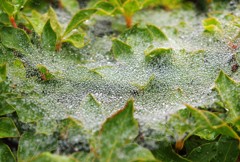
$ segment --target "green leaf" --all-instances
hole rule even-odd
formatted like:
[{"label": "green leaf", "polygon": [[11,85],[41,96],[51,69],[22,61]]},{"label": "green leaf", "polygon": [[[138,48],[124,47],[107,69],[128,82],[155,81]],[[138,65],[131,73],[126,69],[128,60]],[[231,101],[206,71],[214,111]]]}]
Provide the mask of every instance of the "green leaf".
[{"label": "green leaf", "polygon": [[19,51],[23,53],[27,53],[28,50],[31,49],[32,45],[31,46],[30,40],[27,34],[23,30],[10,27],[3,27],[0,32],[1,36],[2,44],[8,48],[14,49]]},{"label": "green leaf", "polygon": [[88,128],[94,125],[95,127],[96,122],[101,122],[101,121],[103,118],[103,114],[101,105],[97,100],[92,94],[88,94],[82,101],[80,106],[81,110],[81,113],[83,117],[84,118],[80,120],[84,123],[86,129],[88,126]]},{"label": "green leaf", "polygon": [[19,133],[17,128],[14,123],[12,119],[7,117],[4,117],[0,118],[0,138],[15,137],[19,137]]},{"label": "green leaf", "polygon": [[30,23],[34,30],[38,35],[42,35],[41,34],[46,23],[49,18],[48,19],[48,14],[43,14],[43,15],[36,11],[37,10],[32,10],[31,15],[31,17],[29,17],[25,16],[25,19]]},{"label": "green leaf", "polygon": [[169,60],[168,57],[169,55],[173,54],[173,49],[171,48],[158,48],[156,49],[155,49],[149,52],[147,51],[145,51],[145,59],[147,62],[151,62],[157,59],[163,59],[167,61]]},{"label": "green leaf", "polygon": [[56,43],[57,39],[57,35],[56,34],[52,28],[50,22],[50,20],[48,20],[43,29],[43,31],[41,37],[41,41],[43,48],[49,50],[53,50],[51,51],[55,50]]},{"label": "green leaf", "polygon": [[78,1],[76,0],[60,0],[63,7],[69,12],[73,15],[74,14],[78,11],[80,7]]},{"label": "green leaf", "polygon": [[97,3],[94,8],[95,8],[99,11],[98,12],[108,15],[109,15],[113,14],[116,8],[113,6],[115,5],[113,5],[109,2],[103,1],[101,1]]},{"label": "green leaf", "polygon": [[43,153],[30,161],[33,162],[76,162],[78,161],[73,158],[65,156],[55,155],[52,154],[48,152],[44,153]]},{"label": "green leaf", "polygon": [[223,137],[221,137],[219,141],[215,142],[206,143],[197,147],[191,151],[189,155],[187,156],[188,158],[189,159],[195,162],[204,162],[208,161],[225,162],[232,162],[237,160],[239,152],[238,145],[238,141],[231,139],[227,139]]},{"label": "green leaf", "polygon": [[74,46],[78,48],[82,48],[85,44],[84,43],[84,38],[85,34],[78,31],[79,32],[76,32],[72,33],[69,37],[65,38],[64,38],[62,42],[66,42],[70,43]]},{"label": "green leaf", "polygon": [[117,39],[113,39],[115,40],[112,40],[112,49],[111,49],[115,58],[123,57],[124,56],[128,56],[132,54],[133,52],[131,46],[130,46],[127,44]]},{"label": "green leaf", "polygon": [[83,22],[91,17],[96,11],[95,9],[84,9],[86,10],[81,10],[75,14],[69,23],[63,35],[63,37],[64,37],[69,34],[72,30],[78,28]]},{"label": "green leaf", "polygon": [[22,98],[18,97],[19,98],[11,98],[7,100],[10,105],[16,110],[19,120],[20,121],[24,123],[36,122],[36,121],[40,120],[43,116],[43,110],[35,104],[32,102],[25,102]]},{"label": "green leaf", "polygon": [[147,149],[143,147],[136,144],[131,144],[127,145],[123,148],[121,154],[124,156],[122,157],[115,161],[123,162],[130,161],[132,162],[135,161],[152,161],[152,162],[156,161],[150,150]]},{"label": "green leaf", "polygon": [[57,122],[54,120],[50,119],[46,119],[42,118],[44,119],[38,121],[36,127],[36,133],[39,134],[51,135],[55,132],[57,131]]},{"label": "green leaf", "polygon": [[160,40],[168,40],[167,36],[160,30],[157,26],[149,24],[148,26],[147,24],[147,27],[150,32],[155,39]]},{"label": "green leaf", "polygon": [[164,162],[190,162],[190,160],[188,160],[175,153],[175,152],[172,148],[170,144],[165,142],[160,142],[159,144],[159,148],[154,150],[152,150],[152,152],[156,159],[157,159]]},{"label": "green leaf", "polygon": [[[68,142],[73,143],[86,142],[86,140],[84,137],[85,133],[83,126],[81,122],[71,117],[67,117],[69,118],[64,119],[59,122],[58,128],[60,135],[61,139],[66,140],[67,138]],[[85,141],[83,141],[84,139]],[[80,137],[82,138],[79,138]]]},{"label": "green leaf", "polygon": [[51,27],[55,32],[57,36],[57,39],[61,39],[62,29],[57,17],[57,16],[54,10],[50,7],[48,11],[48,17],[50,20]]},{"label": "green leaf", "polygon": [[7,75],[6,64],[0,64],[0,82],[2,82],[6,80]]},{"label": "green leaf", "polygon": [[126,16],[131,16],[137,11],[141,9],[141,5],[140,7],[139,4],[136,0],[126,0],[123,5],[122,7],[124,8],[123,14]]},{"label": "green leaf", "polygon": [[229,110],[228,112],[227,121],[230,122],[231,122],[239,117],[240,113],[240,84],[235,82],[235,81],[230,78],[222,71],[221,71],[218,77],[215,82],[215,87],[221,99],[224,104],[225,108]]},{"label": "green leaf", "polygon": [[133,26],[133,27],[127,30],[120,35],[120,39],[124,42],[133,47],[141,47],[146,48],[146,44],[148,44],[152,42],[153,40],[153,38],[151,34],[148,29],[144,28],[141,28],[136,25]]},{"label": "green leaf", "polygon": [[204,19],[202,23],[203,23],[204,31],[207,32],[211,33],[220,32],[222,31],[221,25],[219,21],[215,18],[206,18],[208,19]]},{"label": "green leaf", "polygon": [[55,150],[57,147],[57,139],[52,136],[48,136],[41,134],[35,134],[32,132],[27,132],[22,135],[19,141],[18,151],[17,153],[18,161],[21,162],[31,161],[39,155],[44,152],[51,151]]},{"label": "green leaf", "polygon": [[56,77],[43,65],[39,64],[38,63],[37,68],[41,74],[41,77],[43,81],[48,81],[53,79]]},{"label": "green leaf", "polygon": [[12,152],[8,146],[9,145],[3,144],[5,143],[0,142],[0,161],[3,162],[16,162],[15,158]]},{"label": "green leaf", "polygon": [[10,1],[6,0],[0,0],[0,6],[2,10],[10,16],[12,16],[15,10],[14,6]]},{"label": "green leaf", "polygon": [[208,129],[219,134],[225,135],[236,139],[240,141],[240,137],[238,135],[229,125],[216,115],[214,113],[207,111],[203,110],[199,110],[189,105],[186,105],[189,110],[192,114],[192,115],[195,119],[196,123],[196,132],[201,131],[205,129]]},{"label": "green leaf", "polygon": [[97,134],[98,135],[96,139],[97,140],[94,146],[99,155],[97,156],[101,162],[110,161],[117,161],[120,159],[120,155],[119,151],[121,151],[121,148],[125,146],[131,142],[138,134],[138,124],[136,120],[134,119],[133,114],[134,109],[133,106],[133,100],[129,100],[124,108],[120,110],[112,116],[105,121],[100,130]]}]

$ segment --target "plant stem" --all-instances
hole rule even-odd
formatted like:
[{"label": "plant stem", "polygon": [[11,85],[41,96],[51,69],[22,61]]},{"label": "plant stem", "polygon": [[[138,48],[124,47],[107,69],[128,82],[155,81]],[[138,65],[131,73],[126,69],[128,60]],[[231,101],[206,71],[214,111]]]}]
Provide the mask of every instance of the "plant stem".
[{"label": "plant stem", "polygon": [[62,47],[62,42],[60,40],[56,45],[55,49],[58,53],[61,49]]},{"label": "plant stem", "polygon": [[124,16],[125,20],[127,29],[128,27],[129,29],[132,25],[132,16],[129,16],[126,15]]},{"label": "plant stem", "polygon": [[18,28],[17,24],[16,23],[15,18],[12,16],[10,16],[9,19],[11,23],[14,28]]}]

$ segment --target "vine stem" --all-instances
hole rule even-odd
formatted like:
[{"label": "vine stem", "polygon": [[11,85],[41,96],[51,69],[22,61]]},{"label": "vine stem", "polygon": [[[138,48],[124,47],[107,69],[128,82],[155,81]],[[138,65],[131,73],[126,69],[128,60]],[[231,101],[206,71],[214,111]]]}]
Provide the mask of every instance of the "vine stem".
[{"label": "vine stem", "polygon": [[9,19],[11,23],[14,28],[18,28],[17,24],[16,23],[15,18],[12,16],[10,16]]},{"label": "vine stem", "polygon": [[124,15],[126,16],[124,16],[127,28],[130,28],[132,25],[132,16]]}]

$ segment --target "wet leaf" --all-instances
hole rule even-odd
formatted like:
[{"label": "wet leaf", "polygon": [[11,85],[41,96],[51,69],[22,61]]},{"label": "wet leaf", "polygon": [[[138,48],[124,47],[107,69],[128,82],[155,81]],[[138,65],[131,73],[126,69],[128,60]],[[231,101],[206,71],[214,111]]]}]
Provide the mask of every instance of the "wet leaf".
[{"label": "wet leaf", "polygon": [[66,139],[70,142],[78,143],[79,142],[83,142],[81,141],[86,140],[85,137],[85,132],[82,123],[76,119],[72,118],[73,117],[69,117],[65,119],[64,119],[59,122],[58,128],[60,135],[61,139]]},{"label": "wet leaf", "polygon": [[41,79],[44,81],[48,81],[53,79],[56,77],[43,65],[39,64],[38,63],[37,68],[41,74]]},{"label": "wet leaf", "polygon": [[17,154],[18,160],[20,162],[22,162],[31,161],[42,153],[48,151],[52,151],[56,149],[57,147],[57,142],[56,138],[53,137],[55,136],[49,136],[41,134],[35,134],[32,132],[27,132],[22,135],[19,141],[19,145]]},{"label": "wet leaf", "polygon": [[[169,48],[159,48],[155,49],[149,52],[145,52],[145,60],[148,62],[152,61],[156,59],[163,59],[168,56],[172,54],[173,53],[173,49]],[[167,58],[166,60],[168,60]]]},{"label": "wet leaf", "polygon": [[159,144],[159,148],[157,149],[152,150],[152,152],[156,159],[157,159],[164,162],[170,161],[183,162],[190,162],[190,160],[184,158],[179,155],[174,151],[169,143],[161,142]]},{"label": "wet leaf", "polygon": [[79,32],[75,32],[68,37],[66,38],[64,38],[63,42],[67,42],[70,43],[74,46],[78,48],[82,48],[85,44],[84,43],[84,39],[85,33],[81,32],[77,31]]},{"label": "wet leaf", "polygon": [[206,143],[197,147],[191,151],[189,155],[188,154],[188,159],[189,159],[195,162],[204,162],[208,161],[221,162],[229,162],[236,161],[238,157],[239,152],[238,145],[238,141],[231,139],[227,139],[223,137],[221,137],[219,141],[215,142]]},{"label": "wet leaf", "polygon": [[217,32],[221,32],[222,28],[221,30],[221,25],[219,21],[215,18],[211,17],[211,18],[204,19],[203,22],[204,31],[207,32],[213,33]]},{"label": "wet leaf", "polygon": [[7,75],[6,64],[0,64],[0,82],[2,82],[6,80]]},{"label": "wet leaf", "polygon": [[[133,100],[129,100],[124,108],[119,111],[105,121],[100,130],[97,134],[94,145],[94,148],[97,154],[97,158],[101,161],[105,162],[106,161],[131,161],[140,159],[149,158],[149,160],[153,160],[154,159],[149,151],[144,149],[139,146],[131,144],[132,140],[138,135],[138,124],[136,120],[134,119],[133,114],[134,109],[133,106]],[[138,149],[142,151],[141,154],[130,154],[130,152],[134,152],[138,150]]]},{"label": "wet leaf", "polygon": [[216,81],[215,82],[215,87],[218,92],[221,99],[224,104],[225,108],[229,110],[228,111],[227,121],[231,122],[236,119],[237,119],[240,114],[240,85],[230,78],[222,71],[221,71]]},{"label": "wet leaf", "polygon": [[50,20],[48,20],[43,29],[43,31],[41,37],[41,41],[43,48],[49,50],[53,50],[51,51],[55,50],[56,43],[57,39],[57,35],[56,34],[52,28],[50,22]]},{"label": "wet leaf", "polygon": [[196,123],[196,132],[201,131],[205,129],[208,129],[214,132],[224,135],[234,138],[238,140],[240,140],[240,138],[236,132],[225,122],[223,120],[213,113],[208,111],[203,110],[199,110],[189,105],[187,105],[187,107],[192,114],[195,119]]},{"label": "wet leaf", "polygon": [[0,142],[0,161],[3,162],[16,162],[15,158],[12,152],[8,146],[9,145],[3,144],[5,143]]},{"label": "wet leaf", "polygon": [[50,153],[46,152],[47,153],[43,153],[30,161],[33,162],[77,162],[77,160],[73,158],[65,156],[58,155],[54,155]]},{"label": "wet leaf", "polygon": [[34,30],[38,35],[41,35],[44,27],[46,23],[49,18],[48,19],[48,14],[41,14],[35,10],[32,10],[31,15],[31,17],[25,16],[25,19],[30,23]]},{"label": "wet leaf", "polygon": [[157,40],[168,40],[167,36],[160,30],[157,26],[149,24],[150,25],[147,25],[148,30],[149,30],[152,35],[152,37],[153,37]]},{"label": "wet leaf", "polygon": [[15,9],[13,4],[9,1],[5,0],[0,0],[0,5],[1,9],[9,15],[13,15]]},{"label": "wet leaf", "polygon": [[82,119],[81,120],[86,128],[90,128],[91,127],[97,123],[98,123],[102,122],[104,113],[102,112],[103,110],[100,103],[97,100],[92,94],[88,94],[82,101],[80,105]]},{"label": "wet leaf", "polygon": [[20,134],[19,133],[17,128],[14,123],[12,119],[7,117],[3,117],[1,118],[0,119],[0,138],[15,137],[19,137]]},{"label": "wet leaf", "polygon": [[109,2],[105,1],[101,1],[97,3],[94,8],[95,8],[99,11],[98,12],[108,15],[109,15],[113,14],[115,10],[115,7]]},{"label": "wet leaf", "polygon": [[122,58],[120,57],[131,55],[133,53],[132,50],[131,46],[130,46],[127,44],[117,39],[114,39],[112,42],[112,49],[111,49],[115,58],[120,58],[118,57]]},{"label": "wet leaf", "polygon": [[61,2],[61,3],[65,9],[73,15],[74,14],[78,11],[80,7],[78,1],[76,0],[70,0],[72,1],[66,0],[60,0]]},{"label": "wet leaf", "polygon": [[71,31],[78,28],[83,22],[91,17],[96,11],[95,9],[84,9],[86,10],[81,10],[74,15],[68,25],[63,35],[63,37],[67,36]]},{"label": "wet leaf", "polygon": [[16,110],[19,120],[20,121],[26,123],[35,122],[41,119],[42,119],[43,115],[43,111],[37,105],[32,102],[25,102],[22,97],[18,97],[14,98],[11,98],[6,101]]},{"label": "wet leaf", "polygon": [[28,53],[29,50],[31,50],[32,44],[31,46],[30,40],[27,34],[23,30],[10,27],[3,27],[0,32],[1,36],[2,44],[8,48],[14,49],[24,53]]},{"label": "wet leaf", "polygon": [[61,39],[62,31],[62,29],[57,17],[57,16],[54,10],[52,10],[54,9],[50,7],[48,11],[48,16],[50,20],[51,27],[55,32],[57,36],[57,39]]}]

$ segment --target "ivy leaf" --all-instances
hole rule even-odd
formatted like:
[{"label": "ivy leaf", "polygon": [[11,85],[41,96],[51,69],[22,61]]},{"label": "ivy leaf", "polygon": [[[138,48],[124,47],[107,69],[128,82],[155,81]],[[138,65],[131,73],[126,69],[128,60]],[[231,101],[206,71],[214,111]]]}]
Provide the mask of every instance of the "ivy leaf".
[{"label": "ivy leaf", "polygon": [[131,16],[137,11],[141,9],[141,5],[140,7],[138,3],[136,0],[127,0],[127,2],[126,0],[122,6],[124,9],[124,13],[122,13],[126,16]]},{"label": "ivy leaf", "polygon": [[156,26],[154,25],[148,24],[147,27],[150,32],[152,36],[153,37],[158,40],[168,40],[167,36]]},{"label": "ivy leaf", "polygon": [[67,42],[72,44],[74,46],[78,48],[82,48],[85,44],[84,43],[84,39],[85,33],[78,31],[71,34],[71,35],[66,38],[64,38],[63,42]]},{"label": "ivy leaf", "polygon": [[229,125],[216,115],[214,113],[207,111],[203,110],[199,110],[189,105],[186,105],[188,109],[192,114],[195,119],[196,123],[196,132],[201,131],[205,129],[208,129],[219,134],[225,135],[236,139],[240,141],[240,137],[238,135]]},{"label": "ivy leaf", "polygon": [[39,71],[41,75],[41,79],[44,81],[48,81],[53,79],[56,77],[43,65],[39,64],[38,63],[37,68]]},{"label": "ivy leaf", "polygon": [[48,119],[43,119],[38,121],[37,122],[36,129],[36,133],[39,134],[52,135],[56,130],[57,132],[57,123],[56,121],[51,119],[52,120]]},{"label": "ivy leaf", "polygon": [[37,10],[32,10],[31,15],[31,17],[29,17],[25,16],[24,18],[30,23],[34,30],[38,35],[42,35],[41,34],[46,23],[49,18],[48,19],[48,14],[43,14],[43,15],[36,11]]},{"label": "ivy leaf", "polygon": [[27,34],[22,30],[17,28],[7,27],[3,27],[0,32],[1,36],[2,44],[8,48],[14,49],[19,51],[23,53],[27,53],[28,50],[31,49],[32,44],[31,46],[30,40]]},{"label": "ivy leaf", "polygon": [[0,142],[0,161],[3,162],[7,162],[5,161],[10,162],[16,162],[15,158],[12,152],[8,146],[9,145],[3,144],[5,143]]},{"label": "ivy leaf", "polygon": [[41,39],[42,45],[44,49],[51,50],[51,51],[55,50],[56,43],[57,39],[57,35],[56,34],[52,28],[50,22],[50,20],[48,20],[43,29],[42,36],[41,34]]},{"label": "ivy leaf", "polygon": [[214,142],[206,143],[197,147],[191,151],[187,157],[191,160],[195,162],[218,161],[219,162],[229,162],[236,161],[238,157],[239,152],[238,145],[238,141],[231,139],[229,139],[222,137],[218,140],[220,141]]},{"label": "ivy leaf", "polygon": [[12,119],[7,117],[3,117],[1,118],[0,119],[0,138],[15,137],[19,137],[20,134],[19,133],[17,128],[14,123]]},{"label": "ivy leaf", "polygon": [[80,25],[86,20],[90,18],[96,11],[95,9],[84,9],[86,10],[81,10],[75,14],[69,23],[63,35],[63,37],[67,36],[72,30],[78,28],[79,26]]},{"label": "ivy leaf", "polygon": [[153,41],[153,39],[152,35],[149,31],[149,30],[145,28],[141,28],[137,26],[139,25],[134,25],[133,27],[127,30],[120,35],[120,39],[127,44],[133,47],[138,47],[146,48],[146,46]]},{"label": "ivy leaf", "polygon": [[222,31],[221,25],[219,21],[215,18],[206,18],[208,19],[204,19],[202,23],[203,23],[204,31],[207,32],[211,33],[220,32]]},{"label": "ivy leaf", "polygon": [[43,117],[43,113],[41,109],[35,104],[31,102],[29,103],[24,101],[22,98],[18,97],[19,98],[11,98],[6,101],[16,110],[19,120],[20,121],[24,123],[26,123],[35,122],[39,120]]},{"label": "ivy leaf", "polygon": [[221,71],[216,81],[215,82],[215,87],[221,99],[224,104],[225,108],[226,108],[230,111],[228,111],[227,121],[231,122],[239,117],[240,113],[240,85],[230,78],[222,71]]},{"label": "ivy leaf", "polygon": [[168,56],[172,54],[173,53],[173,49],[171,48],[158,48],[156,49],[155,49],[149,52],[147,51],[145,51],[145,60],[148,62],[152,62],[157,59],[162,59],[164,63],[165,62],[169,61],[169,60]]},{"label": "ivy leaf", "polygon": [[97,100],[92,94],[88,94],[82,101],[80,106],[81,110],[81,115],[82,113],[83,119],[81,120],[84,124],[86,129],[87,125],[89,127],[96,124],[96,122],[98,122],[100,123],[103,118],[103,114],[101,105]]},{"label": "ivy leaf", "polygon": [[2,10],[10,16],[11,15],[13,15],[15,9],[14,6],[10,1],[6,0],[0,0],[0,6]]},{"label": "ivy leaf", "polygon": [[166,161],[186,162],[190,162],[190,160],[186,159],[175,153],[175,152],[172,148],[170,144],[165,142],[159,142],[159,148],[157,149],[152,150],[152,152],[156,159],[161,160],[159,161],[164,161],[168,162]]},{"label": "ivy leaf", "polygon": [[5,71],[7,71],[6,68],[6,64],[0,64],[0,82],[1,82],[5,81],[7,76],[7,72]]},{"label": "ivy leaf", "polygon": [[76,0],[70,0],[72,1],[66,0],[60,0],[60,1],[62,5],[66,10],[72,14],[74,14],[78,11],[80,7],[78,1]]},{"label": "ivy leaf", "polygon": [[50,23],[52,28],[55,32],[57,36],[57,39],[60,39],[61,38],[62,30],[61,26],[59,22],[56,14],[54,10],[50,7],[48,11],[48,18],[50,19]]},{"label": "ivy leaf", "polygon": [[117,58],[130,55],[133,53],[132,50],[131,46],[130,46],[127,44],[117,39],[114,39],[112,42],[112,49],[111,49],[115,58]]},{"label": "ivy leaf", "polygon": [[109,15],[113,14],[116,8],[113,6],[115,5],[113,5],[109,2],[103,1],[101,1],[97,3],[94,8],[95,8],[99,11],[98,12],[108,15]]},{"label": "ivy leaf", "polygon": [[27,132],[22,135],[19,141],[19,145],[17,154],[18,160],[20,162],[31,161],[36,157],[42,153],[48,151],[52,151],[56,149],[57,147],[57,140],[53,137],[55,136],[49,136],[41,134],[35,134],[31,132]]},{"label": "ivy leaf", "polygon": [[60,135],[61,139],[65,140],[67,139],[70,143],[74,143],[83,142],[83,140],[87,140],[84,138],[84,134],[85,134],[83,126],[81,122],[71,117],[67,117],[69,118],[64,119],[59,122],[58,128]]},{"label": "ivy leaf", "polygon": [[116,161],[122,162],[131,161],[149,161],[154,162],[154,161],[158,162],[157,161],[154,157],[150,150],[147,149],[143,147],[136,144],[129,144],[127,145],[123,148],[121,153],[123,154],[121,155],[125,155]]},{"label": "ivy leaf", "polygon": [[124,147],[132,141],[138,134],[138,124],[136,120],[134,119],[133,114],[134,109],[133,106],[133,100],[129,100],[124,108],[119,111],[109,118],[103,123],[102,127],[99,132],[97,132],[96,142],[94,146],[96,151],[100,155],[96,156],[98,157],[100,161],[118,161],[120,160],[119,151],[121,151],[121,148]]},{"label": "ivy leaf", "polygon": [[33,162],[77,162],[76,159],[70,157],[57,155],[54,155],[48,152],[44,152],[46,153],[43,153],[32,160],[30,161]]}]

